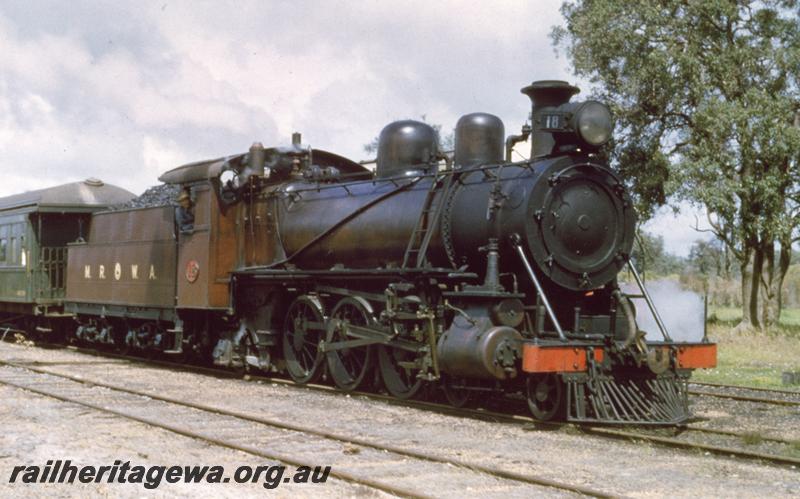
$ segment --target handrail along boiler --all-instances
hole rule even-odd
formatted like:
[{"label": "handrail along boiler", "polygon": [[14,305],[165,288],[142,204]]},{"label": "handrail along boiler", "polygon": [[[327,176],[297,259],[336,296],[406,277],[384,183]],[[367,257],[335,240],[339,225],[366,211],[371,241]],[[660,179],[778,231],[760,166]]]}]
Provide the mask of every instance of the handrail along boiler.
[{"label": "handrail along boiler", "polygon": [[[216,364],[286,371],[297,383],[308,383],[327,375],[343,391],[381,385],[398,398],[414,397],[424,386],[441,388],[451,403],[461,406],[473,394],[523,394],[535,418],[591,422],[676,424],[689,417],[686,384],[692,369],[714,366],[716,353],[714,344],[673,342],[658,318],[664,341],[648,341],[636,325],[633,303],[618,287],[617,274],[629,264],[635,226],[634,208],[622,179],[596,154],[610,138],[613,126],[609,108],[597,101],[569,102],[579,89],[561,81],[537,81],[521,90],[533,101],[532,124],[507,139],[501,119],[486,113],[468,114],[457,122],[453,157],[439,151],[437,133],[427,124],[409,120],[390,123],[380,134],[375,172],[333,153],[301,145],[299,134],[288,147],[266,148],[256,143],[247,153],[179,167],[160,178],[190,191],[194,201],[194,231],[175,231],[175,251],[164,249],[164,269],[141,262],[138,267],[156,274],[171,272],[175,304],[161,312],[137,323],[133,318],[148,306],[118,310],[124,334],[108,335],[130,346],[212,357]],[[78,293],[70,293],[70,283],[80,287],[84,265],[71,271],[67,292],[71,310],[84,317],[99,313]],[[528,139],[532,142],[531,160],[511,162],[513,144]],[[70,263],[79,264],[82,247],[70,247]],[[122,262],[120,282],[125,280],[129,262]],[[163,209],[149,218],[164,218]]]}]

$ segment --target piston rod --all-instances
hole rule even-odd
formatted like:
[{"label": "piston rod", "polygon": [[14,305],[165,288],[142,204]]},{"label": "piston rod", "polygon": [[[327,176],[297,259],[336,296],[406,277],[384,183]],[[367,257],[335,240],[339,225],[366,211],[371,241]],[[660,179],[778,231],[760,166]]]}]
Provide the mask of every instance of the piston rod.
[{"label": "piston rod", "polygon": [[514,234],[511,239],[513,245],[516,249],[524,266],[536,289],[557,332],[561,341],[567,342],[567,338],[564,333],[544,291],[529,262],[520,243],[520,237],[518,234]]},{"label": "piston rod", "polygon": [[666,341],[672,341],[662,320],[654,304],[635,267],[629,258],[627,262],[629,268],[637,283],[637,284],[643,295],[651,313],[655,319],[658,326],[663,336]]}]

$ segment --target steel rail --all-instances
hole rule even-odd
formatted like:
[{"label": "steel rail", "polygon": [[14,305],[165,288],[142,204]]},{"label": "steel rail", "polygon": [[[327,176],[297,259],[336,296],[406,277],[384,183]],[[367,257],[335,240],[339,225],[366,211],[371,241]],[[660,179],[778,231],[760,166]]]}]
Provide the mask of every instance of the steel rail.
[{"label": "steel rail", "polygon": [[[435,455],[401,448],[393,445],[376,443],[362,438],[348,436],[240,412],[196,402],[192,402],[142,391],[135,390],[121,386],[33,367],[18,363],[0,360],[0,365],[18,368],[41,374],[57,377],[84,384],[147,398],[202,411],[226,416],[271,427],[317,436],[326,439],[392,453],[403,456],[426,461],[450,465],[508,480],[578,493],[596,498],[609,498],[613,496],[605,492],[585,487],[552,480],[534,475],[523,474],[461,460],[450,459]],[[273,459],[295,465],[294,463],[275,457]],[[414,493],[401,492],[401,495],[418,495]]]},{"label": "steel rail", "polygon": [[691,431],[710,434],[734,437],[739,438],[743,440],[751,438],[757,438],[761,440],[786,445],[797,445],[800,441],[800,440],[791,440],[752,433],[718,429],[693,426],[688,426],[684,429]]},{"label": "steel rail", "polygon": [[[74,404],[141,423],[168,431],[187,437],[210,443],[217,446],[239,451],[267,459],[275,460],[287,464],[298,467],[302,466],[313,467],[315,464],[295,459],[289,456],[274,452],[267,452],[253,446],[238,444],[192,431],[181,427],[150,418],[139,416],[52,392],[0,379],[0,384],[13,387],[43,396]],[[329,475],[347,482],[362,485],[394,495],[404,497],[425,498],[429,497],[421,494],[341,471],[331,470]]]},{"label": "steel rail", "polygon": [[711,382],[689,381],[689,385],[705,386],[717,388],[728,389],[749,390],[759,392],[776,393],[780,394],[800,396],[800,390],[791,390],[771,388],[740,385],[734,385]]},{"label": "steel rail", "polygon": [[[800,466],[800,459],[790,457],[746,451],[735,448],[693,443],[669,437],[658,436],[641,432],[556,422],[543,422],[526,415],[512,414],[482,409],[466,409],[433,402],[413,400],[403,400],[387,395],[364,392],[351,392],[346,394],[331,386],[315,384],[299,385],[290,380],[266,376],[244,375],[244,380],[261,381],[280,384],[295,389],[306,389],[340,395],[361,396],[366,398],[404,407],[410,407],[450,415],[492,422],[504,422],[516,424],[527,424],[547,428],[573,427],[585,433],[600,437],[644,441],[667,447],[687,449],[696,449],[725,457],[735,456],[741,458],[764,461],[776,464]],[[154,365],[213,376],[222,376],[230,378],[240,378],[241,376],[224,369],[188,365],[159,360],[153,360],[119,354],[110,354],[115,357],[146,365]],[[687,426],[683,429],[690,431],[719,434],[746,439],[751,434],[731,432]],[[66,349],[103,357],[105,352],[71,346]],[[764,437],[762,439],[789,445],[795,445],[793,441]],[[0,364],[7,363],[0,360]]]},{"label": "steel rail", "polygon": [[742,395],[728,394],[705,391],[689,390],[688,393],[692,395],[698,396],[720,398],[749,402],[786,406],[800,406],[800,401],[785,400],[760,397],[753,397]]},{"label": "steel rail", "polygon": [[693,442],[687,442],[675,438],[652,435],[636,432],[607,428],[592,427],[586,428],[581,427],[583,431],[590,434],[600,435],[610,437],[635,441],[640,440],[658,444],[665,446],[684,449],[695,449],[723,456],[733,456],[741,458],[767,461],[772,463],[785,465],[800,466],[800,459],[792,457],[748,451],[732,448]]}]

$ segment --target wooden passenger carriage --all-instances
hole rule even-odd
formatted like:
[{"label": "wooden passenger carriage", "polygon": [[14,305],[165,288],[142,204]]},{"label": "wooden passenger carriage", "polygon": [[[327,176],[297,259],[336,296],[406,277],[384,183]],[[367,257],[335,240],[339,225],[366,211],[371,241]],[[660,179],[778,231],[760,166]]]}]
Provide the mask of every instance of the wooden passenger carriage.
[{"label": "wooden passenger carriage", "polygon": [[27,192],[0,199],[0,321],[8,326],[27,326],[26,322],[31,316],[60,317],[63,313],[63,302],[66,291],[67,244],[88,236],[91,224],[92,214],[116,204],[124,203],[133,198],[134,194],[126,190],[94,179]]}]

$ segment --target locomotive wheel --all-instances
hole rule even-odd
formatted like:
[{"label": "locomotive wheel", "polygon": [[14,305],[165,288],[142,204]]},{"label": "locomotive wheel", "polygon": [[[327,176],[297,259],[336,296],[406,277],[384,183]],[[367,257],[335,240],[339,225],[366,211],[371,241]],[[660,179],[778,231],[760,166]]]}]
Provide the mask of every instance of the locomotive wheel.
[{"label": "locomotive wheel", "polygon": [[[135,354],[135,347],[128,343],[128,335],[130,328],[128,324],[124,324],[121,331],[116,335],[116,346],[117,351],[123,355],[131,355]],[[72,335],[74,338],[74,330]]]},{"label": "locomotive wheel", "polygon": [[465,384],[465,380],[459,379],[454,379],[446,375],[443,375],[441,385],[446,399],[450,405],[456,408],[461,408],[467,405],[471,396],[471,391],[460,387]]},{"label": "locomotive wheel", "polygon": [[2,338],[6,341],[13,340],[15,335],[11,332],[16,329],[15,325],[10,323],[4,323],[0,325],[0,338]]},{"label": "locomotive wheel", "polygon": [[389,392],[394,396],[400,399],[408,399],[415,396],[419,391],[423,385],[423,379],[419,378],[417,369],[405,367],[399,364],[402,362],[413,362],[416,357],[416,353],[383,345],[378,348],[378,359],[382,377],[384,384]]},{"label": "locomotive wheel", "polygon": [[543,375],[532,375],[527,379],[526,390],[526,396],[529,408],[534,418],[541,421],[549,421],[561,416],[564,408],[564,385],[557,375],[553,374],[547,374]]},{"label": "locomotive wheel", "polygon": [[[329,371],[336,385],[341,389],[347,391],[353,391],[360,387],[369,377],[373,363],[373,349],[369,346],[356,347],[330,351],[326,354]],[[346,297],[339,301],[332,311],[331,316],[331,321],[341,321],[341,325],[327,328],[326,344],[353,339],[347,336],[346,331],[348,324],[367,326],[375,322],[371,308],[365,300],[352,297]]]},{"label": "locomotive wheel", "polygon": [[319,349],[319,345],[325,334],[325,323],[322,305],[316,297],[304,295],[295,299],[289,307],[284,323],[283,346],[283,353],[288,372],[293,381],[299,384],[314,382],[321,374],[323,356]]},{"label": "locomotive wheel", "polygon": [[154,340],[158,327],[154,322],[149,322],[142,325],[140,329],[147,334],[147,342],[139,352],[140,355],[148,360],[155,359],[159,351],[154,344]]}]

